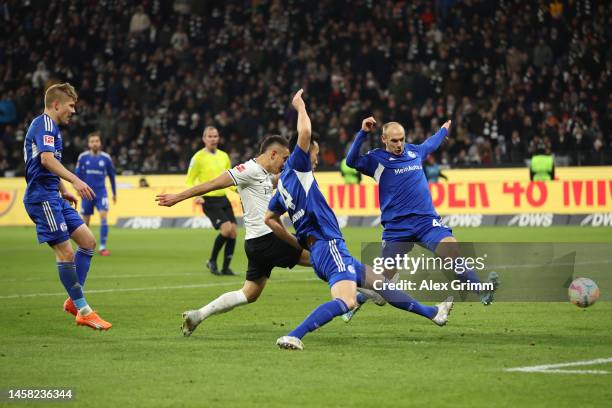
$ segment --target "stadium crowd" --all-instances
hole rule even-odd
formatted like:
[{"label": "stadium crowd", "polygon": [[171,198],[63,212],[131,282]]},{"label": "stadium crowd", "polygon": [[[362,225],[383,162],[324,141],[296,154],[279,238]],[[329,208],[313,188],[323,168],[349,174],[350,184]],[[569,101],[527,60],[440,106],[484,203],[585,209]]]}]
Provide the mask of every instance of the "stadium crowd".
[{"label": "stadium crowd", "polygon": [[216,125],[223,137],[221,148],[227,151],[234,163],[253,156],[259,140],[269,133],[288,135],[294,128],[295,118],[288,101],[293,91],[304,85],[314,127],[321,139],[321,165],[337,168],[363,118],[372,114],[382,123],[394,119],[404,124],[410,142],[420,142],[449,118],[453,119],[452,135],[437,153],[438,162],[453,166],[522,164],[538,149],[553,152],[559,165],[612,164],[612,120],[610,30],[612,3],[604,0],[527,1],[515,0],[316,1],[266,0],[237,1],[91,0],[0,0],[0,175],[23,173],[23,140],[30,121],[44,109],[39,102],[45,87],[56,81],[70,81],[79,91],[78,113],[70,127],[64,129],[64,163],[74,164],[79,153],[86,149],[86,133],[99,128],[107,151],[112,155],[119,172],[185,172],[192,154],[202,146],[200,136],[205,125]]}]

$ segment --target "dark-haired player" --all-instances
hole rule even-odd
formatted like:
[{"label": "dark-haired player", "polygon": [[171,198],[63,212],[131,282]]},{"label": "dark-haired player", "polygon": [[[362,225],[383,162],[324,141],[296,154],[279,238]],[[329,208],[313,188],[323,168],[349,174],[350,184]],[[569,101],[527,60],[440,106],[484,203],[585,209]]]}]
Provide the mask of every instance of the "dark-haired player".
[{"label": "dark-haired player", "polygon": [[274,267],[292,268],[297,264],[308,266],[310,264],[308,251],[291,246],[274,235],[264,222],[264,217],[278,179],[276,174],[280,173],[289,154],[288,141],[280,136],[269,136],[261,143],[259,156],[224,172],[214,179],[196,186],[177,194],[160,194],[156,198],[160,206],[172,206],[176,203],[214,191],[222,190],[235,185],[241,198],[244,211],[243,217],[246,230],[245,243],[245,250],[248,260],[246,279],[241,289],[225,293],[201,308],[184,312],[182,330],[184,336],[189,336],[203,320],[212,315],[226,312],[244,304],[255,302],[262,293]]}]

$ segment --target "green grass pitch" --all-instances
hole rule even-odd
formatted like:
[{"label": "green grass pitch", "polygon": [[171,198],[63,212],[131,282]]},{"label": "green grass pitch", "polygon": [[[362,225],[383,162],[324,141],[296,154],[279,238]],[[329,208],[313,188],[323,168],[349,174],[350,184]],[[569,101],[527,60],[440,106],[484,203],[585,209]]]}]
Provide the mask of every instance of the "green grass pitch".
[{"label": "green grass pitch", "polygon": [[[612,357],[612,302],[601,302],[583,311],[568,303],[497,303],[487,308],[475,303],[457,303],[448,326],[440,328],[422,318],[391,308],[367,304],[349,325],[338,319],[305,338],[304,352],[278,351],[273,342],[300,322],[315,306],[329,298],[327,286],[305,267],[290,271],[277,268],[259,302],[206,320],[189,339],[179,333],[180,312],[203,305],[226,291],[241,287],[246,261],[240,237],[233,264],[240,277],[216,277],[203,269],[215,232],[203,230],[136,231],[112,229],[109,242],[112,255],[107,258],[95,256],[86,286],[88,302],[115,326],[105,334],[74,325],[73,319],[60,309],[66,296],[55,272],[53,255],[46,246],[36,244],[34,228],[0,228],[0,387],[74,387],[77,406],[234,407],[244,406],[287,407],[512,406],[607,406],[612,398],[612,374],[582,374],[505,372],[504,368],[552,364]],[[611,229],[559,228],[542,229],[486,228],[455,230],[459,240],[503,242],[547,241],[612,242]],[[345,229],[345,237],[352,252],[358,254],[360,242],[379,240],[379,229]],[[612,363],[572,368],[576,369],[612,371]]]}]

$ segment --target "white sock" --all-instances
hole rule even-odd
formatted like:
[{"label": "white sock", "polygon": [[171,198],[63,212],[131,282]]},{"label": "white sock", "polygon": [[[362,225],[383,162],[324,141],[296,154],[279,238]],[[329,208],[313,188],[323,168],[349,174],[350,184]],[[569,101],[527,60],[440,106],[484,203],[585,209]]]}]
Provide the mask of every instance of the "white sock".
[{"label": "white sock", "polygon": [[78,313],[82,316],[86,316],[90,314],[92,311],[91,307],[88,305],[85,306],[85,307],[78,309]]},{"label": "white sock", "polygon": [[214,314],[224,313],[231,310],[235,307],[248,303],[247,299],[242,290],[238,290],[236,291],[228,292],[223,294],[208,304],[198,310],[198,316],[200,320],[203,320]]}]

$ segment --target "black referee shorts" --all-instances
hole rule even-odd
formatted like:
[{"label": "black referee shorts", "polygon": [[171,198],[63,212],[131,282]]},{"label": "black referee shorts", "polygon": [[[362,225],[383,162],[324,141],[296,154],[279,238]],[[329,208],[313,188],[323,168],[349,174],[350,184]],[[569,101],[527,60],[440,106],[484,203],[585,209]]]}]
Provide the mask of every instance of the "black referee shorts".
[{"label": "black referee shorts", "polygon": [[274,267],[293,268],[298,262],[300,258],[302,250],[295,248],[279,238],[274,233],[270,233],[263,236],[251,239],[245,240],[245,250],[248,260],[248,266],[246,279],[250,281],[255,281],[263,277],[269,278]]},{"label": "black referee shorts", "polygon": [[236,224],[236,219],[230,202],[225,196],[221,197],[212,197],[203,197],[204,201],[202,207],[205,214],[211,221],[215,229],[218,230],[223,223],[229,221]]}]

